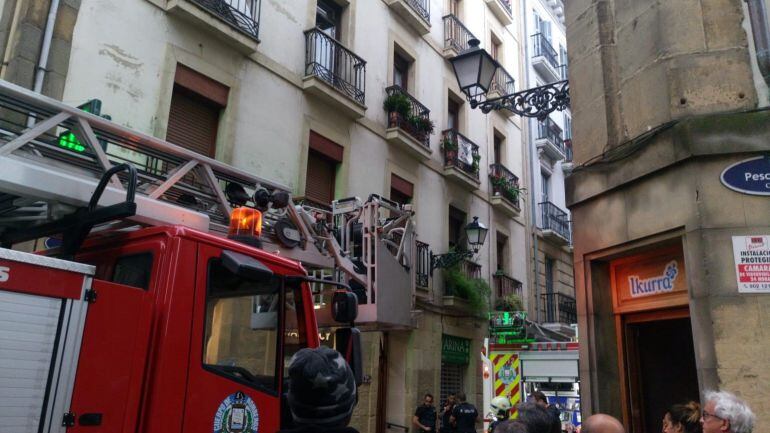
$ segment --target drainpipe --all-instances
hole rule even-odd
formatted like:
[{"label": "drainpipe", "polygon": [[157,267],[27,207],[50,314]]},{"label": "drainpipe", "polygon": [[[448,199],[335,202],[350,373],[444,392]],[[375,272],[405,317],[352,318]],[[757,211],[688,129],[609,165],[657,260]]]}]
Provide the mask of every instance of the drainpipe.
[{"label": "drainpipe", "polygon": [[[56,17],[58,13],[59,4],[59,0],[52,0],[49,10],[44,32],[42,45],[33,85],[33,91],[37,93],[41,93],[43,87],[48,60],[51,45],[53,37],[53,33]],[[31,115],[28,119],[27,126],[30,127],[34,125],[36,120]]]},{"label": "drainpipe", "polygon": [[[531,212],[531,226],[530,226],[533,244],[533,258],[535,301],[535,321],[539,323],[540,316],[539,285],[538,249],[537,228],[537,200],[534,186],[536,169],[535,157],[537,152],[533,150],[533,145],[530,132],[531,122],[529,118],[522,118],[525,123],[524,133],[528,151],[530,158],[530,170],[531,188],[530,192]],[[526,0],[521,2],[521,15],[523,22],[523,38],[525,64],[524,73],[524,78],[525,86],[529,88],[530,82],[530,76],[529,39],[527,27],[528,24]]]},{"label": "drainpipe", "polygon": [[768,28],[768,15],[765,0],[746,0],[748,7],[756,55],[757,63],[761,74],[765,82],[770,86],[770,32]]}]

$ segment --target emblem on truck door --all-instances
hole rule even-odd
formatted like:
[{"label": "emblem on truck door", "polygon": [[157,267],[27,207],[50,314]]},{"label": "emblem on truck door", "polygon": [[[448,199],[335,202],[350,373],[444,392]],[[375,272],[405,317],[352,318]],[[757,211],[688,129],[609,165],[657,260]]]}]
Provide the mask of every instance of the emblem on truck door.
[{"label": "emblem on truck door", "polygon": [[258,429],[259,417],[257,407],[251,398],[240,391],[226,397],[220,405],[215,415],[213,430],[214,433],[256,433]]}]

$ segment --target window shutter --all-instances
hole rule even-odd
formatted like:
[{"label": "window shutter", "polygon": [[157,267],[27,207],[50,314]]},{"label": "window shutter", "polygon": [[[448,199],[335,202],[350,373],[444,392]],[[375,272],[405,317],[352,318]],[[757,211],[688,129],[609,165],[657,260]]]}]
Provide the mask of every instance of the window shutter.
[{"label": "window shutter", "polygon": [[305,193],[306,198],[317,203],[322,204],[329,205],[332,201],[334,197],[334,188],[336,172],[336,163],[337,162],[310,148],[308,158]]},{"label": "window shutter", "polygon": [[166,140],[209,157],[214,157],[219,117],[221,107],[214,103],[180,86],[175,86],[172,98]]}]

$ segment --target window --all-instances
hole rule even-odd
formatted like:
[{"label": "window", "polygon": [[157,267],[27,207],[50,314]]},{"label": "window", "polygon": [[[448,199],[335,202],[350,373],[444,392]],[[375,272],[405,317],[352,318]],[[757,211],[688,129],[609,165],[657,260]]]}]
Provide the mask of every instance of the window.
[{"label": "window", "polygon": [[493,139],[494,151],[494,162],[497,164],[502,164],[502,160],[503,156],[502,154],[503,142],[503,138],[495,132]]},{"label": "window", "polygon": [[115,264],[111,281],[118,284],[121,284],[147,290],[149,286],[152,268],[153,258],[151,253],[141,253],[118,258]]},{"label": "window", "polygon": [[261,282],[243,279],[224,268],[218,259],[209,261],[203,358],[204,367],[222,375],[228,376],[255,387],[271,391],[277,390],[277,372],[276,353],[278,346],[278,334],[279,314],[283,300],[280,291],[280,279],[274,278]]},{"label": "window", "polygon": [[462,211],[451,206],[449,208],[449,222],[448,227],[449,249],[454,248],[463,250],[467,249],[465,244],[466,242],[464,230],[466,218],[466,214]]},{"label": "window", "polygon": [[412,202],[414,187],[412,183],[394,174],[391,174],[391,180],[390,199],[400,204],[407,204]]},{"label": "window", "polygon": [[440,381],[440,400],[442,405],[445,403],[449,394],[455,394],[460,391],[465,391],[464,384],[464,377],[466,365],[454,364],[442,362],[441,366]]},{"label": "window", "polygon": [[560,56],[561,64],[563,65],[567,65],[568,63],[567,53],[565,48],[564,46],[560,44]]},{"label": "window", "polygon": [[336,177],[337,166],[342,160],[344,150],[341,146],[311,130],[306,177],[305,198],[323,206],[329,206],[334,198],[334,192]]},{"label": "window", "polygon": [[331,0],[318,0],[316,10],[316,27],[335,40],[341,40],[341,26],[342,8],[333,1]]},{"label": "window", "polygon": [[398,86],[405,90],[408,90],[408,77],[410,65],[410,61],[398,53],[394,53],[393,78],[393,84]]},{"label": "window", "polygon": [[555,322],[556,316],[556,305],[554,291],[554,259],[546,256],[545,259],[545,285],[546,301],[544,306],[546,310],[546,322]]},{"label": "window", "polygon": [[455,131],[459,131],[459,118],[460,104],[450,97],[448,101],[447,122],[447,128]]},{"label": "window", "polygon": [[501,233],[497,231],[496,254],[497,266],[497,270],[505,272],[507,267],[507,251],[508,237]]},{"label": "window", "polygon": [[545,172],[541,172],[541,194],[542,202],[549,202],[550,196],[550,175]]},{"label": "window", "polygon": [[180,64],[176,71],[170,109],[166,140],[209,157],[215,156],[217,134],[220,115],[226,105],[229,92],[228,87],[185,66]]},{"label": "window", "polygon": [[460,16],[460,0],[449,0],[449,13],[459,18]]},{"label": "window", "polygon": [[491,51],[490,53],[493,58],[498,61],[501,61],[500,54],[501,56],[502,51],[501,47],[502,43],[492,32],[491,37],[491,46],[490,44]]}]

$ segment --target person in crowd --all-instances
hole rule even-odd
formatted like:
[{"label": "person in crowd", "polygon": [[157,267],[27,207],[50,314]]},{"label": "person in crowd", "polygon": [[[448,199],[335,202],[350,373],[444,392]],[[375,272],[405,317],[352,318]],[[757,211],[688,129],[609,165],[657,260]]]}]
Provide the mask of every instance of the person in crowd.
[{"label": "person in crowd", "polygon": [[530,394],[530,399],[535,403],[540,406],[546,409],[552,418],[552,425],[551,429],[549,433],[561,433],[562,429],[560,414],[560,410],[554,405],[548,403],[548,400],[544,393],[540,391],[536,391]]},{"label": "person in crowd", "polygon": [[413,425],[416,427],[418,433],[430,432],[434,433],[436,430],[438,415],[434,406],[433,405],[433,395],[427,392],[424,396],[422,404],[417,407],[412,420]]},{"label": "person in crowd", "polygon": [[625,429],[621,422],[612,416],[604,414],[594,414],[585,419],[581,425],[580,433],[625,433]]},{"label": "person in crowd", "polygon": [[664,415],[662,433],[702,433],[700,404],[693,401],[683,404],[676,404],[671,406]]},{"label": "person in crowd", "polygon": [[509,419],[510,415],[511,405],[510,400],[504,396],[498,396],[493,398],[490,405],[491,412],[489,417],[493,419],[488,428],[488,433],[492,433],[497,425]]},{"label": "person in crowd", "polygon": [[352,370],[340,353],[327,347],[305,348],[298,351],[291,359],[288,371],[288,386],[287,401],[295,428],[281,431],[284,433],[359,433],[355,428],[347,427],[357,400],[357,390]]},{"label": "person in crowd", "polygon": [[702,411],[700,420],[702,425],[703,433],[751,433],[755,422],[755,415],[746,403],[746,402],[731,393],[724,391],[707,391],[705,394],[705,403]]},{"label": "person in crowd", "polygon": [[531,401],[519,405],[517,409],[518,413],[518,420],[522,422],[526,427],[528,433],[551,433],[553,426],[553,419],[551,414],[542,406]]},{"label": "person in crowd", "polygon": [[493,433],[529,433],[526,426],[523,422],[516,420],[508,420],[497,425]]},{"label": "person in crowd", "polygon": [[455,433],[455,429],[450,420],[454,408],[456,404],[456,398],[455,393],[450,393],[447,397],[446,401],[444,402],[443,407],[441,414],[441,424],[440,433]]},{"label": "person in crowd", "polygon": [[466,401],[466,394],[461,390],[456,396],[459,403],[454,408],[450,420],[456,429],[456,433],[476,433],[475,425],[479,418],[479,414],[476,407]]}]

